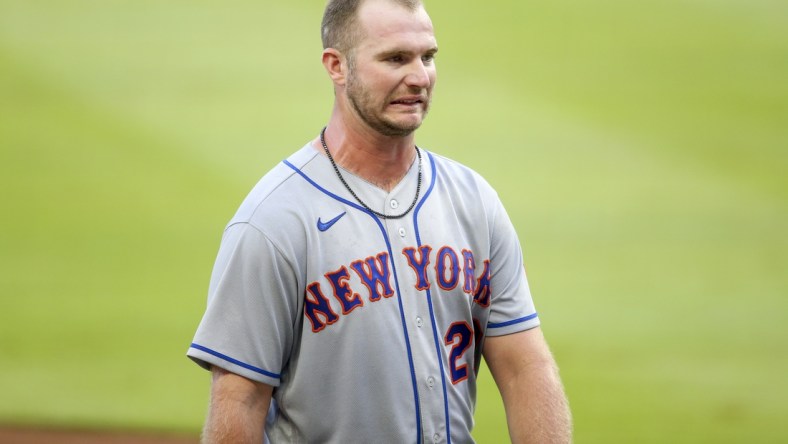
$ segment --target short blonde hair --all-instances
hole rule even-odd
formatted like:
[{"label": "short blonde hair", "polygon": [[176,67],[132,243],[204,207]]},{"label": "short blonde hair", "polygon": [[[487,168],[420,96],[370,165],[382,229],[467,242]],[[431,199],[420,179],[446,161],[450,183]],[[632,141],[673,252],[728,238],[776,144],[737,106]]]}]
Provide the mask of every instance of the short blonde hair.
[{"label": "short blonde hair", "polygon": [[[364,0],[329,0],[324,13],[321,26],[321,35],[323,48],[334,48],[345,54],[349,54],[358,42],[359,34],[358,30],[357,15],[359,9]],[[402,6],[413,12],[423,4],[421,0],[388,0],[391,2]]]}]

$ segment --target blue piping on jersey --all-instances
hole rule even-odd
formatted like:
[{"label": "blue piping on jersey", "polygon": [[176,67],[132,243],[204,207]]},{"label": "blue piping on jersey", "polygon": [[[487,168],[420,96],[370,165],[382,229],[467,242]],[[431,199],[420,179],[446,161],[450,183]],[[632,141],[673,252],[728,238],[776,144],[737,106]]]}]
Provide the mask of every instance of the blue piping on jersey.
[{"label": "blue piping on jersey", "polygon": [[375,218],[374,214],[357,204],[332,193],[319,185],[305,174],[299,168],[295,166],[287,160],[283,160],[283,163],[288,166],[305,179],[309,183],[322,192],[335,199],[343,203],[361,211]]},{"label": "blue piping on jersey", "polygon": [[[443,364],[442,344],[438,336],[436,323],[431,296],[431,289],[427,287],[426,293],[433,333],[434,342],[439,365],[443,392],[446,432],[447,444],[451,444],[451,435],[448,396],[446,380],[446,373]],[[437,173],[433,156],[427,152],[430,161],[431,169],[431,183],[424,196],[415,208],[413,216],[413,221],[417,244],[419,248],[422,246],[418,222],[418,213],[435,186]]]},{"label": "blue piping on jersey", "polygon": [[377,224],[382,234],[386,244],[389,255],[397,293],[397,298],[405,340],[411,376],[416,415],[417,431],[417,444],[422,442],[422,430],[420,406],[418,391],[412,352],[402,303],[402,299],[396,267],[394,263],[392,250],[389,238],[384,227],[379,218],[370,211],[327,190],[318,184],[297,167],[288,161],[283,159],[283,163],[292,169],[314,187],[325,194],[370,216]]},{"label": "blue piping on jersey", "polygon": [[244,368],[269,377],[277,379],[281,379],[281,375],[267,371],[262,369],[240,361],[218,352],[208,348],[195,343],[191,343],[190,347],[207,353],[224,360]]},{"label": "blue piping on jersey", "polygon": [[528,321],[533,319],[537,317],[539,313],[534,313],[527,316],[512,320],[504,322],[498,323],[488,323],[486,328],[499,328],[511,325]]}]

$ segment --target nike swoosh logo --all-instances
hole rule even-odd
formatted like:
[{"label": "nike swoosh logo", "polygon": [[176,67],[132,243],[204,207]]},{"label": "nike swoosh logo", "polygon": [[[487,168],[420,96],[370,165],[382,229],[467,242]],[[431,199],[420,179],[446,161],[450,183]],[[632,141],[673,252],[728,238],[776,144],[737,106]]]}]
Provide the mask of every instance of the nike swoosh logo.
[{"label": "nike swoosh logo", "polygon": [[324,232],[331,228],[334,224],[346,214],[346,212],[343,212],[334,218],[326,222],[322,222],[320,218],[318,218],[317,224],[317,228],[322,232]]}]

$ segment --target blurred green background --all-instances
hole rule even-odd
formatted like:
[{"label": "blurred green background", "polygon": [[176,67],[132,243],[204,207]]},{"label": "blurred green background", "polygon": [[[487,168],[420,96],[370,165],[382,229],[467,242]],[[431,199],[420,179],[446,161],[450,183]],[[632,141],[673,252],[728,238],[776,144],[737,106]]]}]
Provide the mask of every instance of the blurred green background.
[{"label": "blurred green background", "polygon": [[[518,0],[461,1],[427,0],[441,49],[434,109],[417,138],[420,145],[473,166],[498,189],[523,240],[529,277],[545,332],[559,362],[575,416],[576,443],[693,443],[788,442],[788,269],[788,4],[778,0],[546,1]],[[283,2],[108,0],[0,0],[0,423],[153,429],[198,434],[207,404],[209,376],[183,356],[204,308],[209,275],[223,226],[262,173],[317,134],[329,115],[333,95],[320,61],[319,25],[324,0]],[[482,444],[506,441],[505,422],[489,373],[483,370],[475,436]]]}]

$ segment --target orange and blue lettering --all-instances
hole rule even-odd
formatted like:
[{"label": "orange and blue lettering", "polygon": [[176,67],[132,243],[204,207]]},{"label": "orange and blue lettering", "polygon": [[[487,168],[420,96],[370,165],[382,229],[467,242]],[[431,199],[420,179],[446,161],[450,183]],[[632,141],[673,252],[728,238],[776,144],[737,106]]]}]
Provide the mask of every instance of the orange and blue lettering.
[{"label": "orange and blue lettering", "polygon": [[370,295],[369,300],[374,302],[380,300],[381,297],[391,297],[394,293],[390,283],[390,272],[388,262],[388,253],[383,252],[374,257],[369,257],[363,261],[359,260],[352,263],[351,266],[356,272],[364,285],[368,288]]},{"label": "orange and blue lettering", "polygon": [[451,247],[445,246],[437,252],[436,271],[438,285],[444,290],[451,290],[455,288],[459,279],[459,263],[457,254]]},{"label": "orange and blue lettering", "polygon": [[350,276],[348,270],[344,265],[341,268],[333,272],[326,273],[325,276],[331,284],[334,295],[340,303],[342,307],[342,314],[346,315],[354,309],[358,307],[363,306],[363,302],[359,294],[353,292],[348,283]]},{"label": "orange and blue lettering", "polygon": [[335,323],[339,318],[337,314],[331,309],[328,299],[323,295],[318,282],[313,282],[307,286],[307,291],[305,295],[304,308],[305,315],[309,320],[312,326],[312,331],[316,333],[324,329],[326,325]]},{"label": "orange and blue lettering", "polygon": [[472,294],[474,290],[474,285],[476,281],[475,274],[475,262],[474,257],[472,252],[468,250],[462,250],[463,260],[463,265],[464,279],[463,290],[465,293]]},{"label": "orange and blue lettering", "polygon": [[413,247],[404,248],[403,253],[406,257],[411,268],[415,271],[417,280],[415,287],[419,290],[425,290],[429,289],[430,285],[426,270],[426,269],[430,262],[430,256],[432,249],[430,246],[426,245],[419,247],[419,255],[420,259],[416,260],[416,249]]},{"label": "orange and blue lettering", "polygon": [[470,346],[474,337],[473,332],[469,324],[464,321],[459,321],[450,325],[444,337],[444,344],[452,346],[449,355],[449,362],[451,381],[455,385],[468,378],[467,364],[457,364],[465,359],[463,356]]},{"label": "orange and blue lettering", "polygon": [[476,289],[473,295],[473,301],[483,307],[487,307],[490,305],[491,287],[490,260],[484,260],[484,271],[477,281]]}]

